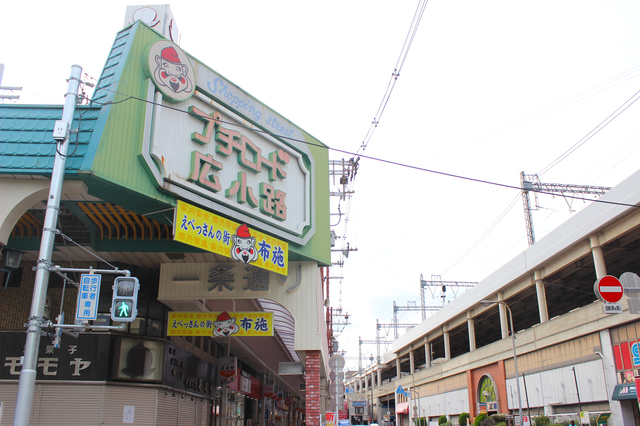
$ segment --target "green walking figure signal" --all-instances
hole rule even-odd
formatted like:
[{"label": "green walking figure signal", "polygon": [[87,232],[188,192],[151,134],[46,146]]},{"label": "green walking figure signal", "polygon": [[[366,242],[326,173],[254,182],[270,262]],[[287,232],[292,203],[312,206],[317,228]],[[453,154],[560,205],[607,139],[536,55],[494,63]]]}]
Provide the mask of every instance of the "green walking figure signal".
[{"label": "green walking figure signal", "polygon": [[132,322],[137,317],[137,302],[139,287],[139,282],[137,278],[133,277],[117,277],[114,282],[111,310],[111,320],[119,322]]}]

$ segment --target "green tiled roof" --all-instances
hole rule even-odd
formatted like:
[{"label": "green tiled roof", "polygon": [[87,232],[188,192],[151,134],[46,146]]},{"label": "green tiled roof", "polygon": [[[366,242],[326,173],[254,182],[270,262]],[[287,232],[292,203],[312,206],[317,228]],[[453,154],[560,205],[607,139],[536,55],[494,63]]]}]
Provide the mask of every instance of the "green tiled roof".
[{"label": "green tiled roof", "polygon": [[[61,120],[63,106],[37,105],[0,105],[0,174],[26,174],[30,175],[39,174],[49,175],[53,167],[56,148],[56,143],[53,137],[53,129],[56,120]],[[93,132],[100,109],[82,106],[78,106],[75,112],[74,121],[70,129],[79,129],[78,134],[71,134],[66,165],[66,173],[75,173],[79,170]]]}]

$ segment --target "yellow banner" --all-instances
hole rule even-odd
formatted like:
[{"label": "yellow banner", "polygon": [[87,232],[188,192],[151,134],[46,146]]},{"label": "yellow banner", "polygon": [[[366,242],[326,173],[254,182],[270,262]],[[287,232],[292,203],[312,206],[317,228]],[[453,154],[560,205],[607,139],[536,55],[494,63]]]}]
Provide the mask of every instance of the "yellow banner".
[{"label": "yellow banner", "polygon": [[202,336],[225,337],[273,336],[273,312],[169,312],[167,332],[167,336]]},{"label": "yellow banner", "polygon": [[174,222],[174,240],[211,252],[226,256],[238,261],[284,275],[288,275],[288,243],[277,239],[250,228],[245,224],[240,224],[224,218],[184,202],[178,200]]}]

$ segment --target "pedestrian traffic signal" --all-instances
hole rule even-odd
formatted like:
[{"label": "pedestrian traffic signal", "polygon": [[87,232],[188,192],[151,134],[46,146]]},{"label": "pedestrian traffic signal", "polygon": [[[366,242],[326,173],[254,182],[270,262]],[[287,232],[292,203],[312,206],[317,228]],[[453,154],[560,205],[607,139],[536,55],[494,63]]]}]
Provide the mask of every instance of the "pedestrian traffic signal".
[{"label": "pedestrian traffic signal", "polygon": [[131,322],[137,317],[137,302],[139,286],[138,279],[133,277],[117,277],[114,282],[111,310],[111,320],[119,322]]}]

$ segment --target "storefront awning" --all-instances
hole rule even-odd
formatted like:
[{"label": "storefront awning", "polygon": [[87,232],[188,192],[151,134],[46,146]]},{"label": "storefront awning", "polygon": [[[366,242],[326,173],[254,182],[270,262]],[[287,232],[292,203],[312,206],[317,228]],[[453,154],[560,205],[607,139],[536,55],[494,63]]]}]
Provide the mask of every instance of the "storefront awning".
[{"label": "storefront awning", "polygon": [[637,395],[636,387],[635,383],[626,383],[624,384],[619,384],[615,386],[614,391],[612,397],[613,400],[637,400],[638,396]]},{"label": "storefront awning", "polygon": [[396,407],[396,414],[408,414],[409,406],[410,403],[408,402],[404,402],[402,403],[398,403]]}]

